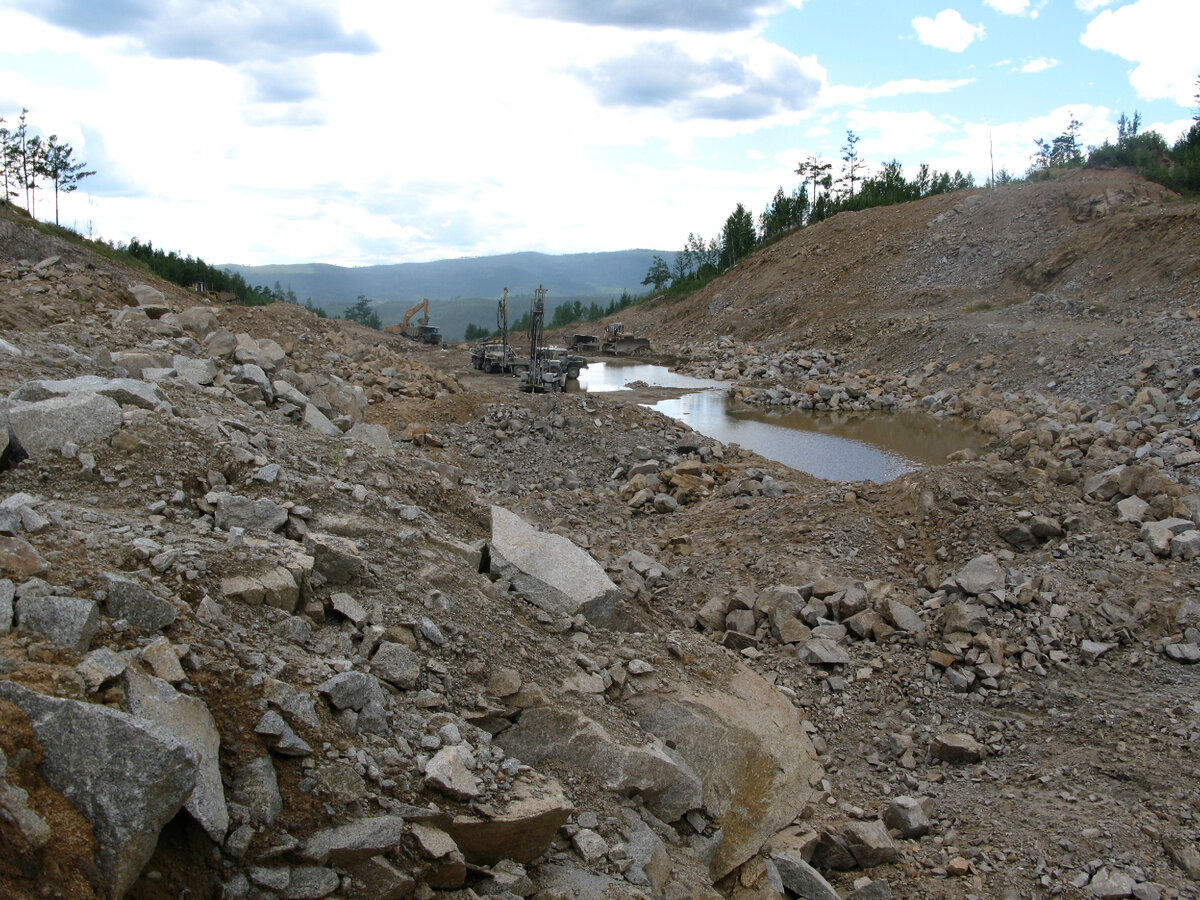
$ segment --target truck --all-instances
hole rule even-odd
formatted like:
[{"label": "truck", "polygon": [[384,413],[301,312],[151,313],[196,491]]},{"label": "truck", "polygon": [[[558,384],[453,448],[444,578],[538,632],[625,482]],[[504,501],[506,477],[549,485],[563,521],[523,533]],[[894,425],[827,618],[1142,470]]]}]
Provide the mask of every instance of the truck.
[{"label": "truck", "polygon": [[[407,311],[401,325],[392,325],[386,326],[385,331],[392,333],[397,333],[419,342],[436,346],[442,343],[440,329],[429,324],[429,301],[427,297]],[[416,313],[423,310],[423,316],[414,324],[409,324]]]},{"label": "truck", "polygon": [[499,341],[485,340],[476,343],[472,348],[471,357],[473,368],[491,373],[505,373],[518,372],[525,368],[525,363],[518,358],[512,346]]}]

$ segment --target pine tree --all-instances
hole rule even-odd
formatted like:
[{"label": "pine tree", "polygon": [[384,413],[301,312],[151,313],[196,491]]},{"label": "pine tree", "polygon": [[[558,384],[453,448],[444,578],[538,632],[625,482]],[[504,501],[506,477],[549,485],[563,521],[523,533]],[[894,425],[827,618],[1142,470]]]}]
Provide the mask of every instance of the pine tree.
[{"label": "pine tree", "polygon": [[85,162],[72,160],[73,148],[68,144],[58,142],[57,135],[51,135],[46,142],[44,155],[41,166],[41,173],[53,182],[55,195],[55,224],[59,225],[59,193],[71,193],[76,190],[80,181],[95,174],[95,171],[87,170]]}]

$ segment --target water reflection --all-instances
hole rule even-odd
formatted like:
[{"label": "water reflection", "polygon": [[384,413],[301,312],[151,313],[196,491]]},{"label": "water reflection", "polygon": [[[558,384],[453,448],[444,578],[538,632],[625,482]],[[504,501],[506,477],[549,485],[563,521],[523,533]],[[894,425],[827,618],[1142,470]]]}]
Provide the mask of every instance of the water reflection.
[{"label": "water reflection", "polygon": [[788,466],[828,480],[884,482],[921,467],[944,463],[951,452],[981,446],[980,432],[962,420],[933,418],[920,410],[885,412],[819,413],[800,411],[777,412],[730,401],[724,386],[713,388],[715,382],[681,375],[660,366],[593,363],[581,373],[580,385],[591,391],[617,391],[634,381],[661,386],[704,389],[655,403],[650,408],[688,424],[693,430],[724,443],[735,443]]},{"label": "water reflection", "polygon": [[664,366],[639,363],[624,363],[589,360],[589,366],[580,371],[579,384],[581,389],[593,393],[627,390],[629,385],[635,382],[643,382],[649,385],[673,388],[712,388],[720,383],[711,380],[698,378],[675,372]]}]

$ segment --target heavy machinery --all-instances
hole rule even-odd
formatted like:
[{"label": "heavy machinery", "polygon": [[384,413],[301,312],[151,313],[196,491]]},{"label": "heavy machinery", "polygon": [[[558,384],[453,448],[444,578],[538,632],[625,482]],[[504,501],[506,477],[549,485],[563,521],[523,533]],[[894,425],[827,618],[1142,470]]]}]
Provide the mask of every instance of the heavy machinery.
[{"label": "heavy machinery", "polygon": [[508,373],[523,370],[525,366],[524,360],[519,361],[513,348],[509,345],[496,341],[483,340],[476,343],[472,349],[471,354],[472,365],[475,369],[492,373]]},{"label": "heavy machinery", "polygon": [[[427,297],[407,311],[401,325],[390,325],[385,328],[386,332],[397,333],[419,342],[437,346],[441,344],[442,340],[440,329],[429,324],[429,301]],[[423,314],[416,324],[410,325],[411,320],[416,313],[423,310]]]},{"label": "heavy machinery", "polygon": [[583,334],[574,334],[571,341],[568,346],[569,350],[578,352],[594,350],[599,346],[599,339],[595,335]]},{"label": "heavy machinery", "polygon": [[552,348],[543,346],[546,289],[540,285],[534,294],[531,306],[529,338],[530,348],[529,366],[521,375],[520,389],[525,392],[540,393],[565,390],[569,378],[577,377],[579,369],[578,360],[586,366],[586,359],[568,354],[565,348]]},{"label": "heavy machinery", "polygon": [[649,339],[626,333],[624,325],[618,322],[606,326],[607,339],[601,346],[601,351],[608,355],[632,355],[647,350],[650,345]]},{"label": "heavy machinery", "polygon": [[508,291],[505,287],[502,299],[498,302],[497,313],[497,327],[500,337],[500,341],[485,339],[481,340],[472,348],[471,359],[474,368],[491,373],[519,373],[527,369],[527,362],[523,359],[519,360],[513,348],[508,341],[508,313],[507,309]]}]

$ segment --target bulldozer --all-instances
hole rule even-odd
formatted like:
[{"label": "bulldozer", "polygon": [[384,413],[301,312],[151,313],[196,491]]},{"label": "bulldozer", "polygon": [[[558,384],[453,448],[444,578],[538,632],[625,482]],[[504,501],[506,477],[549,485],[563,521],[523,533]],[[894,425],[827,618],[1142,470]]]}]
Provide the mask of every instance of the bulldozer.
[{"label": "bulldozer", "polygon": [[623,323],[617,322],[606,325],[607,338],[601,346],[601,352],[608,355],[633,355],[647,350],[650,346],[650,339],[635,336],[626,332]]},{"label": "bulldozer", "polygon": [[[436,346],[441,344],[442,340],[440,329],[429,324],[429,298],[424,298],[421,302],[416,304],[406,312],[402,324],[386,326],[385,331],[392,333],[397,333],[419,342]],[[409,325],[415,314],[423,310],[423,316],[414,324]]]}]

